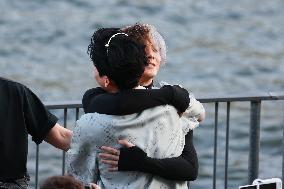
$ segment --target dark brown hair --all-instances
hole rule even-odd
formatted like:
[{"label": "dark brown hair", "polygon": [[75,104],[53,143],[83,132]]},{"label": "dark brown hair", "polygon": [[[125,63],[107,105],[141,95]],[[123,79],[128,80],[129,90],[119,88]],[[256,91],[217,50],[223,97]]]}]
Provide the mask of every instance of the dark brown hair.
[{"label": "dark brown hair", "polygon": [[41,184],[40,189],[84,189],[84,187],[82,183],[78,181],[74,178],[70,176],[53,176],[48,178]]},{"label": "dark brown hair", "polygon": [[127,33],[129,37],[133,39],[139,43],[146,45],[147,42],[151,42],[150,29],[147,25],[143,25],[143,24],[136,23],[135,25],[128,27],[122,29],[123,32]]}]

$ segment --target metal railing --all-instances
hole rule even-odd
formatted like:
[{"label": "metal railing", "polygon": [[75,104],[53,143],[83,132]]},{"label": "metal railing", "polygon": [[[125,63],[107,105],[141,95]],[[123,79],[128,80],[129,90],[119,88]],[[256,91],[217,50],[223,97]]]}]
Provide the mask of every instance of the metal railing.
[{"label": "metal railing", "polygon": [[[229,139],[230,117],[230,106],[232,102],[238,102],[243,101],[250,102],[250,122],[249,139],[250,143],[249,148],[248,176],[248,183],[252,183],[254,179],[258,178],[259,168],[259,159],[260,137],[260,122],[261,102],[268,100],[284,100],[284,92],[268,92],[264,93],[255,95],[245,95],[241,96],[241,95],[221,97],[209,98],[202,98],[197,100],[203,103],[215,103],[214,133],[214,151],[213,168],[213,189],[216,189],[216,181],[217,159],[217,145],[218,123],[218,115],[219,103],[223,102],[227,103],[226,124],[226,134],[225,157],[225,169],[224,188],[227,189],[228,187],[228,168],[229,146]],[[282,181],[284,178],[284,150],[282,150]],[[284,130],[283,128],[282,149],[284,149]]]},{"label": "metal railing", "polygon": [[[216,185],[217,155],[217,145],[219,106],[220,103],[226,103],[226,126],[225,149],[225,167],[224,188],[227,189],[228,187],[228,181],[229,139],[230,118],[231,102],[240,102],[242,101],[250,103],[250,122],[249,139],[250,143],[249,150],[248,173],[248,183],[251,183],[254,179],[258,177],[259,169],[259,159],[260,137],[260,122],[261,102],[264,101],[280,100],[284,100],[284,92],[269,92],[265,93],[253,95],[240,95],[219,97],[203,98],[199,98],[198,100],[203,103],[214,103],[215,107],[214,114],[214,139],[213,172],[213,179],[212,188],[216,189]],[[78,101],[74,102],[48,103],[46,103],[46,107],[51,110],[58,109],[62,109],[64,116],[64,127],[66,127],[67,121],[67,117],[68,109],[75,109],[75,119],[77,120],[79,117],[79,109],[82,108],[81,102]],[[38,186],[38,170],[39,148],[37,145],[36,158],[35,188],[39,187]],[[284,150],[282,150],[282,180],[284,180]],[[62,162],[62,174],[66,173],[65,172],[65,154],[63,151]],[[284,130],[283,128],[282,149],[284,149]],[[284,115],[284,112],[281,113]]]}]

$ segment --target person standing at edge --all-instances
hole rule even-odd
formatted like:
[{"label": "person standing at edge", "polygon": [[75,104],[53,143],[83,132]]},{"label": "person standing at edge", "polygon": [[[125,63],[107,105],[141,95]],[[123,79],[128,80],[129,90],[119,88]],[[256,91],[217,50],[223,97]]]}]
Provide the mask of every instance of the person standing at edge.
[{"label": "person standing at edge", "polygon": [[40,100],[32,91],[22,84],[0,77],[0,149],[1,153],[0,158],[0,189],[25,189],[28,187],[29,177],[27,170],[28,138],[28,134],[32,135],[32,139],[36,144],[40,144],[44,140],[55,147],[67,151],[69,148],[72,135],[72,131],[64,128],[57,123],[58,119],[46,109]]}]

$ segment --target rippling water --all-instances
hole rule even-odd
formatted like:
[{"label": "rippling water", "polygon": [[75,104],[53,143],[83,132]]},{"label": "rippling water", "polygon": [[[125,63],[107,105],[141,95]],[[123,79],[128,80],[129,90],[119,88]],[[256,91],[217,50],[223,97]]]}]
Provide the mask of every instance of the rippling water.
[{"label": "rippling water", "polygon": [[[284,24],[284,0],[241,0],[237,1],[213,0],[202,0],[182,1],[160,0],[155,1],[145,0],[130,1],[122,0],[107,1],[103,0],[23,0],[0,1],[0,75],[24,83],[37,93],[43,101],[76,100],[80,99],[85,90],[96,85],[92,77],[92,66],[86,53],[90,37],[94,30],[100,27],[119,27],[139,22],[154,24],[165,37],[168,47],[168,58],[167,63],[162,69],[158,78],[173,83],[181,83],[187,88],[193,91],[197,97],[202,97],[221,94],[240,94],[244,92],[284,91]],[[261,136],[260,176],[266,177],[281,176],[281,143],[283,120],[283,103],[275,102],[268,103],[264,102],[262,107]],[[232,105],[232,111],[230,139],[229,186],[234,189],[239,184],[246,183],[247,170],[248,146],[249,104],[237,103]],[[212,169],[213,115],[213,105],[206,105],[208,113],[207,119],[195,132],[195,139],[200,161],[200,178],[192,184],[192,188],[211,188]],[[61,165],[60,158],[61,152],[58,152],[44,143],[41,152],[40,179],[52,174],[59,174]],[[224,181],[224,155],[225,106],[221,107],[218,157],[218,186],[222,186]],[[31,143],[30,158],[34,158],[34,147]],[[30,161],[29,166],[30,171],[34,170],[34,162]]]}]

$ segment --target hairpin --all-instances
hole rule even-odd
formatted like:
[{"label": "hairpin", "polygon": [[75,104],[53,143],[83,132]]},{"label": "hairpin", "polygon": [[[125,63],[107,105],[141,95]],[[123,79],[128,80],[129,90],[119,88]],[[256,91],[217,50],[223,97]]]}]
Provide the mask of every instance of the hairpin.
[{"label": "hairpin", "polygon": [[118,35],[123,35],[128,36],[128,34],[124,33],[117,33],[113,35],[112,35],[108,41],[106,45],[105,43],[105,47],[107,48],[107,54],[108,52],[108,48],[112,38],[113,38]]}]

